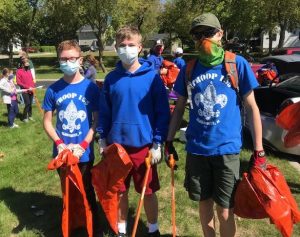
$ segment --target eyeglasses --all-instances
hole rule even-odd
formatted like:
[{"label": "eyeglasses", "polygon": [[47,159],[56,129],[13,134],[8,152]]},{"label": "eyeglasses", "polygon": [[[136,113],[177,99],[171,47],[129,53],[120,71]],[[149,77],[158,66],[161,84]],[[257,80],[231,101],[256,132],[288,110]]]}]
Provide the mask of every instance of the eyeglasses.
[{"label": "eyeglasses", "polygon": [[67,57],[62,57],[59,59],[60,63],[67,63],[67,61],[72,62],[70,63],[74,63],[81,57],[73,57],[65,58]]}]

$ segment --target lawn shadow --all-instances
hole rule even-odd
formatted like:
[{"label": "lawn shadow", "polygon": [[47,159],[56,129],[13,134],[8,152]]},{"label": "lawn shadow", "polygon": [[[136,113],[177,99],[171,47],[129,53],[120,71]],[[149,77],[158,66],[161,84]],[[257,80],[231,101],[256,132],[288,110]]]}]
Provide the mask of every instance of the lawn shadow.
[{"label": "lawn shadow", "polygon": [[17,234],[25,228],[28,230],[37,230],[43,233],[45,237],[61,236],[61,220],[62,202],[61,198],[55,196],[51,196],[41,192],[23,192],[17,191],[10,187],[0,189],[0,200],[3,201],[10,210],[13,213],[17,216],[19,223],[12,231],[12,234]]}]

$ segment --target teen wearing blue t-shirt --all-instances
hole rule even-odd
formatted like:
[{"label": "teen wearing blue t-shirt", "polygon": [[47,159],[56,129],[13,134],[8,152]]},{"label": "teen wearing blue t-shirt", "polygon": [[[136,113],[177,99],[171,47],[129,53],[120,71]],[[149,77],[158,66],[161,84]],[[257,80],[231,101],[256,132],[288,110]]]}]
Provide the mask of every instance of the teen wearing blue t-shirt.
[{"label": "teen wearing blue t-shirt", "polygon": [[119,237],[126,236],[127,229],[126,227],[128,211],[128,193],[131,176],[133,179],[135,188],[138,193],[142,193],[144,175],[146,170],[145,159],[149,150],[152,155],[151,166],[146,190],[144,200],[144,205],[148,223],[148,237],[160,237],[158,226],[158,201],[155,193],[160,189],[156,164],[160,162],[162,154],[161,146],[166,138],[169,120],[169,106],[166,91],[162,82],[159,76],[153,68],[152,63],[138,58],[138,54],[142,49],[141,42],[142,38],[140,33],[136,27],[123,27],[116,32],[116,49],[120,60],[117,64],[116,69],[109,73],[106,77],[104,82],[103,91],[105,99],[100,102],[100,107],[101,113],[99,117],[99,125],[97,130],[100,134],[99,144],[101,154],[106,144],[119,143],[124,147],[133,163],[133,167],[125,181],[123,186],[119,191],[119,208],[118,225]]},{"label": "teen wearing blue t-shirt", "polygon": [[[233,202],[234,192],[239,176],[239,168],[240,164],[239,155],[242,145],[241,132],[242,128],[239,96],[230,83],[226,78],[226,72],[224,62],[224,51],[220,44],[223,32],[216,16],[210,13],[205,13],[195,18],[192,24],[191,32],[198,52],[198,59],[192,71],[191,78],[191,89],[187,89],[186,80],[186,67],[181,70],[174,87],[179,97],[170,123],[166,146],[167,150],[175,152],[172,142],[178,126],[182,118],[187,100],[189,97],[191,105],[189,116],[189,123],[186,133],[187,142],[186,147],[187,154],[186,167],[185,187],[189,194],[190,199],[199,202],[199,213],[204,236],[215,236],[214,215],[213,207],[215,202],[220,226],[220,237],[234,237],[236,230],[233,209]],[[252,163],[265,168],[265,158],[262,143],[262,129],[259,111],[255,101],[253,89],[259,85],[247,61],[242,56],[236,56],[236,63],[239,81],[239,93],[244,102],[247,117],[252,126],[252,134],[254,149]]]},{"label": "teen wearing blue t-shirt", "polygon": [[[61,42],[58,48],[60,64],[60,68],[65,75],[50,86],[47,90],[44,98],[43,107],[45,112],[43,121],[45,130],[49,137],[54,141],[53,152],[53,157],[65,149],[71,149],[74,155],[80,159],[79,168],[81,172],[87,198],[91,208],[93,216],[94,237],[98,233],[101,237],[102,235],[99,225],[95,195],[91,182],[91,169],[94,161],[93,140],[94,135],[98,118],[100,91],[96,84],[85,78],[80,74],[79,70],[82,60],[80,47],[76,41],[69,40]],[[52,123],[52,118],[56,110],[56,124],[55,129]]]}]

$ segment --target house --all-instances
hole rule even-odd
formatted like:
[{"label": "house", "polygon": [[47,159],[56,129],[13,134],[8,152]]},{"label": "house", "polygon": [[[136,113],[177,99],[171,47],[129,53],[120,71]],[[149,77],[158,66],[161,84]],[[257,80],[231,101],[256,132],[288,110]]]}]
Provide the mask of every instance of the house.
[{"label": "house", "polygon": [[[285,37],[283,45],[284,48],[289,47],[300,47],[300,28],[298,28],[291,32],[287,31],[285,31]],[[280,28],[276,26],[275,31],[277,33],[272,34],[272,47],[273,49],[278,47],[279,42],[279,38]],[[262,39],[261,37],[262,42],[261,43],[262,49],[269,49],[269,34],[264,32],[262,34]]]},{"label": "house", "polygon": [[[97,38],[96,38],[95,34],[96,30],[93,30],[91,26],[89,25],[85,25],[78,29],[77,31],[78,41],[79,45],[83,48],[87,48],[93,51],[97,50],[98,48]],[[105,50],[113,50],[114,48],[114,42],[110,41],[105,45],[104,51]]]}]

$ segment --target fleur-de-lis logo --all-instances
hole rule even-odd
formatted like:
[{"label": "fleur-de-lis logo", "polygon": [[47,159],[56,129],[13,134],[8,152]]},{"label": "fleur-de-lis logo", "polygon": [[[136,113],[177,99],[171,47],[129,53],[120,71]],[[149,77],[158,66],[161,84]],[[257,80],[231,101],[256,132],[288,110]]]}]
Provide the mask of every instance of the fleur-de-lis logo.
[{"label": "fleur-de-lis logo", "polygon": [[61,122],[64,122],[64,118],[67,122],[67,124],[62,123],[64,124],[62,126],[63,130],[68,130],[72,133],[74,130],[78,130],[81,128],[81,124],[76,125],[76,122],[78,118],[81,122],[84,121],[86,119],[86,115],[85,111],[81,110],[78,111],[76,106],[72,99],[71,101],[66,108],[66,110],[61,110],[58,115]]},{"label": "fleur-de-lis logo", "polygon": [[226,95],[225,94],[221,94],[217,95],[216,90],[212,83],[210,83],[203,93],[197,93],[194,98],[195,104],[199,107],[200,103],[203,104],[203,109],[199,108],[198,113],[200,117],[204,117],[207,122],[213,118],[218,118],[220,114],[220,110],[217,109],[215,112],[215,105],[220,105],[222,109],[227,103],[228,99]]}]

